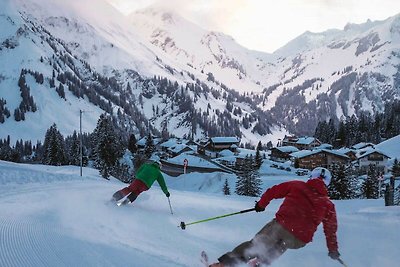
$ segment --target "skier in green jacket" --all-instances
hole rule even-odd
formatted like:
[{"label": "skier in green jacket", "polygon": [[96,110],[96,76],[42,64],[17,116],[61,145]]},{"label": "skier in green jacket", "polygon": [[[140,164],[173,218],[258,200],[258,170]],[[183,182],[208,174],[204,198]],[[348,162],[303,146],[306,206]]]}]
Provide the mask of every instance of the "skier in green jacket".
[{"label": "skier in green jacket", "polygon": [[157,181],[167,198],[170,196],[164,179],[162,174],[160,170],[160,163],[156,162],[152,162],[148,163],[145,163],[137,170],[134,181],[128,186],[118,191],[113,194],[113,200],[118,201],[127,196],[127,198],[120,204],[124,205],[132,202],[143,192],[148,190],[153,184],[157,179]]}]

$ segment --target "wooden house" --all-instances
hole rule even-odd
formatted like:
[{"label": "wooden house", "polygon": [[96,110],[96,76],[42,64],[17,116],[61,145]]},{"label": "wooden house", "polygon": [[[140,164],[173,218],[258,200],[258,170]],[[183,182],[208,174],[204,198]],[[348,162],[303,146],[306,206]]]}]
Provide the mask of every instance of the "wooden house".
[{"label": "wooden house", "polygon": [[285,136],[285,137],[282,141],[282,146],[293,146],[299,149],[300,150],[312,150],[313,148],[318,147],[322,144],[317,138],[311,137],[303,137],[289,136]]},{"label": "wooden house", "polygon": [[300,168],[312,170],[316,167],[323,167],[328,168],[334,164],[346,164],[350,162],[350,158],[344,154],[329,150],[321,149],[323,150],[316,150],[312,151],[308,150],[304,150],[297,152],[292,153],[291,156],[293,161],[297,161],[299,169]]},{"label": "wooden house", "polygon": [[290,160],[291,157],[290,154],[299,151],[299,149],[293,146],[283,146],[279,147],[276,147],[271,149],[270,158],[271,160],[276,161],[283,162],[289,160]]},{"label": "wooden house", "polygon": [[201,154],[208,156],[212,158],[216,158],[218,155],[218,153],[226,149],[227,149],[233,152],[236,152],[238,147],[240,143],[240,139],[236,137],[212,137],[205,141],[204,140],[200,142],[199,141],[198,149],[198,153]]},{"label": "wooden house", "polygon": [[390,158],[389,156],[382,152],[376,149],[372,148],[366,148],[366,149],[358,151],[357,155],[356,164],[358,167],[361,173],[367,173],[368,170],[370,165],[374,165],[376,168],[378,172],[385,173],[387,172],[387,163]]}]

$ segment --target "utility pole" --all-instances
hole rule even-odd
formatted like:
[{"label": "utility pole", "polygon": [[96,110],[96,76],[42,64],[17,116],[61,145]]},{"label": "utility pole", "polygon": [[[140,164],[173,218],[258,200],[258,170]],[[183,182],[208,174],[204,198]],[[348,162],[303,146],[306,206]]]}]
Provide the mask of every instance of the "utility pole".
[{"label": "utility pole", "polygon": [[83,152],[82,135],[82,112],[84,111],[80,110],[80,176],[82,176],[83,159]]},{"label": "utility pole", "polygon": [[85,111],[80,109],[79,111],[80,115],[79,113],[80,123],[80,176],[82,176],[83,160],[83,149],[82,132],[82,113],[85,112],[93,112],[91,111]]}]

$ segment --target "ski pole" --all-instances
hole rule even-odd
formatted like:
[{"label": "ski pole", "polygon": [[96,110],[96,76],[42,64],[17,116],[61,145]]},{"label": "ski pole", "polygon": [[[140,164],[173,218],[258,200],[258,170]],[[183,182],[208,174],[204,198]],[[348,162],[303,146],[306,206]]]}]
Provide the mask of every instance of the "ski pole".
[{"label": "ski pole", "polygon": [[339,258],[337,259],[343,266],[348,267],[343,261],[343,260]]},{"label": "ski pole", "polygon": [[186,223],[182,221],[179,226],[176,227],[181,227],[182,230],[186,229],[186,226],[199,223],[205,222],[209,221],[226,217],[239,214],[250,212],[255,210],[255,208],[253,208],[251,209],[243,210],[238,212],[227,214],[210,218],[202,220],[189,223],[186,224]]},{"label": "ski pole", "polygon": [[168,196],[168,200],[171,214],[173,215],[172,207],[171,204],[170,199]]}]

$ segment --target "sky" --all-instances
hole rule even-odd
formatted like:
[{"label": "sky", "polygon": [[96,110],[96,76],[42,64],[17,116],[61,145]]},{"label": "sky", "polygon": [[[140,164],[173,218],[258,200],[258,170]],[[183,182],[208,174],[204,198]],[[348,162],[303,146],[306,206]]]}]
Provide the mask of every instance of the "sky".
[{"label": "sky", "polygon": [[188,19],[206,29],[220,31],[231,36],[239,43],[247,48],[271,53],[306,31],[321,32],[330,29],[343,29],[347,23],[362,23],[368,20],[383,20],[400,13],[400,1],[396,0],[282,0],[278,1],[266,0],[173,0],[166,1],[154,0],[108,0],[124,14],[128,14],[132,11],[152,5],[166,5]]}]

